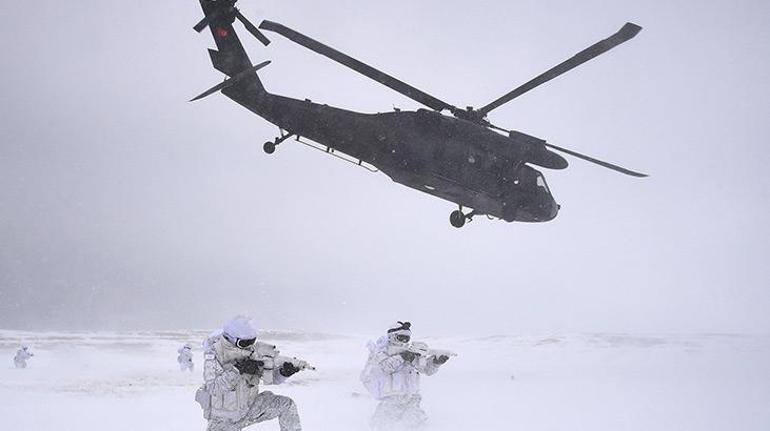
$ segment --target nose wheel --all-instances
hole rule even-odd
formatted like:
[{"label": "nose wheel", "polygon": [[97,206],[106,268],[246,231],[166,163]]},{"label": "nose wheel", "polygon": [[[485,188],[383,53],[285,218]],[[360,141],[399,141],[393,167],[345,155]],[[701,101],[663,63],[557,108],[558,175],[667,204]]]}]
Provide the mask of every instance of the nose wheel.
[{"label": "nose wheel", "polygon": [[477,214],[474,210],[467,214],[463,213],[462,206],[457,210],[453,211],[450,215],[450,223],[453,227],[458,228],[463,227],[466,223],[466,221],[472,221],[473,216]]},{"label": "nose wheel", "polygon": [[277,138],[272,142],[269,141],[264,143],[263,148],[264,152],[268,154],[273,154],[278,146],[283,142],[292,136],[294,134],[289,133]]},{"label": "nose wheel", "polygon": [[464,226],[466,221],[465,215],[459,210],[454,210],[450,215],[450,224],[456,228],[460,228]]}]

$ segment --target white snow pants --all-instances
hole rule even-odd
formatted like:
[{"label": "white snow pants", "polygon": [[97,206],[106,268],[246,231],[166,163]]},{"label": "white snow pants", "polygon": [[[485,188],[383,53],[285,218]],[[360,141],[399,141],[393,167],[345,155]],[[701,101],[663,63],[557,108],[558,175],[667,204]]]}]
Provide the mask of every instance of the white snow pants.
[{"label": "white snow pants", "polygon": [[14,359],[14,363],[16,368],[18,369],[22,369],[27,367],[27,363],[26,360]]},{"label": "white snow pants", "polygon": [[281,431],[301,431],[300,421],[296,405],[292,399],[288,397],[274,394],[272,392],[266,391],[258,394],[245,417],[238,421],[234,422],[225,418],[213,417],[209,420],[207,431],[239,431],[249,426],[262,422],[278,418]]},{"label": "white snow pants", "polygon": [[406,395],[386,397],[380,401],[370,422],[371,428],[378,431],[389,431],[414,429],[422,427],[427,421],[427,415],[420,406],[421,397],[418,393],[414,395]]},{"label": "white snow pants", "polygon": [[192,362],[179,362],[180,370],[183,371],[189,370],[191,372],[195,371],[194,370],[194,363]]}]

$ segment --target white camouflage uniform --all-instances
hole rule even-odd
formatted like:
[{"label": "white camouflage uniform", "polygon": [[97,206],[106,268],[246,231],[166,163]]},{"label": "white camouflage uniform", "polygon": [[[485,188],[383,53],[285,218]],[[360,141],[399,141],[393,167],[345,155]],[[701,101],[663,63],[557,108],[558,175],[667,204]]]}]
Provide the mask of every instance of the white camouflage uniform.
[{"label": "white camouflage uniform", "polygon": [[177,360],[181,371],[189,370],[191,372],[195,371],[194,370],[193,356],[190,345],[186,345],[178,349],[178,356]]},{"label": "white camouflage uniform", "polygon": [[[209,339],[206,344],[204,371],[205,388],[211,395],[211,410],[207,431],[239,431],[254,424],[278,418],[281,431],[301,431],[300,421],[296,405],[291,398],[274,394],[268,391],[260,392],[258,386],[261,377],[241,373],[233,366],[236,362],[247,358],[255,351],[253,346],[244,349],[236,347],[221,334]],[[272,372],[272,384],[279,384],[286,380],[277,368],[266,372]]]},{"label": "white camouflage uniform", "polygon": [[395,336],[399,334],[407,334],[411,336],[411,330],[399,330],[382,337],[375,342],[369,344],[370,354],[365,368],[361,376],[362,381],[372,395],[380,401],[370,422],[372,428],[378,430],[395,430],[419,428],[427,422],[427,416],[420,406],[421,398],[420,393],[420,374],[432,375],[436,373],[440,366],[433,361],[433,357],[425,358],[418,358],[411,362],[406,362],[400,355],[389,352],[389,347],[406,344],[396,341]]},{"label": "white camouflage uniform", "polygon": [[27,367],[27,360],[34,356],[34,354],[30,353],[26,346],[19,349],[16,354],[14,358],[14,363],[16,368],[22,369]]}]

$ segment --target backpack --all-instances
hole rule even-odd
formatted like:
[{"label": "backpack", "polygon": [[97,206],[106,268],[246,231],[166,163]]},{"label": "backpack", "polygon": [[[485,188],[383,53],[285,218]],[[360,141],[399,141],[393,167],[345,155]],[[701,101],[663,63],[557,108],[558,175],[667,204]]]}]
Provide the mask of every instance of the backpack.
[{"label": "backpack", "polygon": [[201,407],[203,411],[203,415],[204,419],[210,419],[211,413],[211,395],[206,389],[205,384],[197,389],[195,396],[195,400]]},{"label": "backpack", "polygon": [[374,358],[377,349],[377,345],[370,341],[367,346],[370,352],[370,354],[366,364],[360,376],[360,380],[371,396],[377,399],[381,399],[383,392],[383,384],[386,376],[380,367],[375,363]]}]

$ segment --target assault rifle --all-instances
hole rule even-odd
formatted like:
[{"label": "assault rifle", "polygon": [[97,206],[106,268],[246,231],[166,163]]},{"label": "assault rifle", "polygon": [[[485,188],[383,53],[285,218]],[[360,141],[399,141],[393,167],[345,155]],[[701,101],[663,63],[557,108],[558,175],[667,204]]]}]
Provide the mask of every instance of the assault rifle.
[{"label": "assault rifle", "polygon": [[254,353],[252,353],[251,358],[264,363],[263,370],[262,380],[266,384],[273,384],[273,371],[282,367],[286,363],[290,363],[301,371],[308,370],[316,371],[316,368],[306,361],[295,357],[282,356],[276,346],[266,343],[256,342],[254,346]]},{"label": "assault rifle", "polygon": [[403,346],[395,345],[390,345],[387,352],[391,355],[396,355],[406,351],[415,354],[421,363],[425,364],[429,358],[438,358],[445,355],[448,358],[457,356],[457,354],[449,350],[431,349],[425,342],[414,342]]}]

